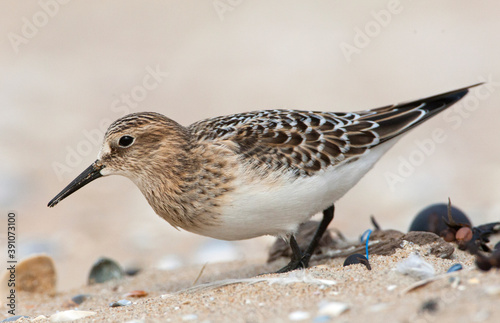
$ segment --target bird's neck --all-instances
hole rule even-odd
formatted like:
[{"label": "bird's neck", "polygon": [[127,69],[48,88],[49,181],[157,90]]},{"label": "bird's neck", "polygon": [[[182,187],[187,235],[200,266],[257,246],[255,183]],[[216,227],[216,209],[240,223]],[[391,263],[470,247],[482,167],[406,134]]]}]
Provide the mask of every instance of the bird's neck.
[{"label": "bird's neck", "polygon": [[164,156],[158,156],[161,161],[152,164],[145,175],[136,183],[156,213],[167,221],[173,226],[196,232],[199,227],[218,223],[218,208],[220,201],[228,191],[232,190],[231,184],[234,177],[229,170],[236,159],[232,153],[226,148],[207,143],[198,143],[194,145],[187,145],[174,155]]}]

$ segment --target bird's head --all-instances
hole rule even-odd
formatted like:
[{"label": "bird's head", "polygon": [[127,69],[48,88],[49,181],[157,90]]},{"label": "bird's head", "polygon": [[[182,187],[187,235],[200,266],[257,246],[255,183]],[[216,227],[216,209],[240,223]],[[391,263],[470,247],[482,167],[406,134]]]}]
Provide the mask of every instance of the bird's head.
[{"label": "bird's head", "polygon": [[186,128],[161,114],[149,112],[128,114],[110,125],[105,135],[97,160],[86,169],[55,197],[49,202],[48,206],[52,207],[71,194],[97,178],[110,175],[121,175],[131,179],[141,190],[147,185],[163,175],[175,177],[186,168],[186,159],[189,148],[189,138]]}]

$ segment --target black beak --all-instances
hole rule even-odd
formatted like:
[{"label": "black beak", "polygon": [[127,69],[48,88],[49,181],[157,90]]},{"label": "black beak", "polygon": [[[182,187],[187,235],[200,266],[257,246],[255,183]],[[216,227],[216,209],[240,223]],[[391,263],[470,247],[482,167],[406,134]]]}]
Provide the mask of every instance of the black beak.
[{"label": "black beak", "polygon": [[86,169],[66,187],[56,196],[48,203],[48,207],[53,207],[59,203],[62,200],[84,186],[94,180],[102,176],[101,171],[104,167],[99,161],[96,161]]}]

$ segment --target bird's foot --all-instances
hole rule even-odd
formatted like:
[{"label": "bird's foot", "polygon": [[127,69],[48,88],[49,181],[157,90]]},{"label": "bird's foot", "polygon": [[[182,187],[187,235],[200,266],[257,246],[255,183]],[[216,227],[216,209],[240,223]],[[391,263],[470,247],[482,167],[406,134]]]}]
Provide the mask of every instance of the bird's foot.
[{"label": "bird's foot", "polygon": [[292,271],[298,269],[304,269],[308,267],[308,264],[310,259],[310,255],[306,254],[301,257],[302,258],[296,259],[292,259],[287,265],[275,272],[276,273],[284,273]]}]

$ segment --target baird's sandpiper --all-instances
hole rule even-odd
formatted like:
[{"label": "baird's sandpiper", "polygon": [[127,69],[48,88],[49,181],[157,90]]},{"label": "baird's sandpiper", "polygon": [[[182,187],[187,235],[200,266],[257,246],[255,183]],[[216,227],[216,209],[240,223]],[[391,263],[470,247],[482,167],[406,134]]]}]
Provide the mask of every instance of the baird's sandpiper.
[{"label": "baird's sandpiper", "polygon": [[[470,86],[446,93],[410,102],[357,112],[340,113],[291,110],[263,110],[206,119],[185,127],[160,114],[151,112],[133,113],[119,119],[109,126],[96,161],[59,193],[47,206],[52,207],[80,188],[99,177],[116,174],[126,176],[135,183],[156,213],[173,226],[202,235],[225,240],[238,240],[270,235],[282,237],[288,241],[293,251],[291,262],[277,272],[284,272],[307,266],[311,256],[325,230],[333,218],[334,203],[359,181],[402,134],[455,103],[467,94]],[[300,251],[294,236],[299,225],[322,210],[323,218],[307,250]]]}]

